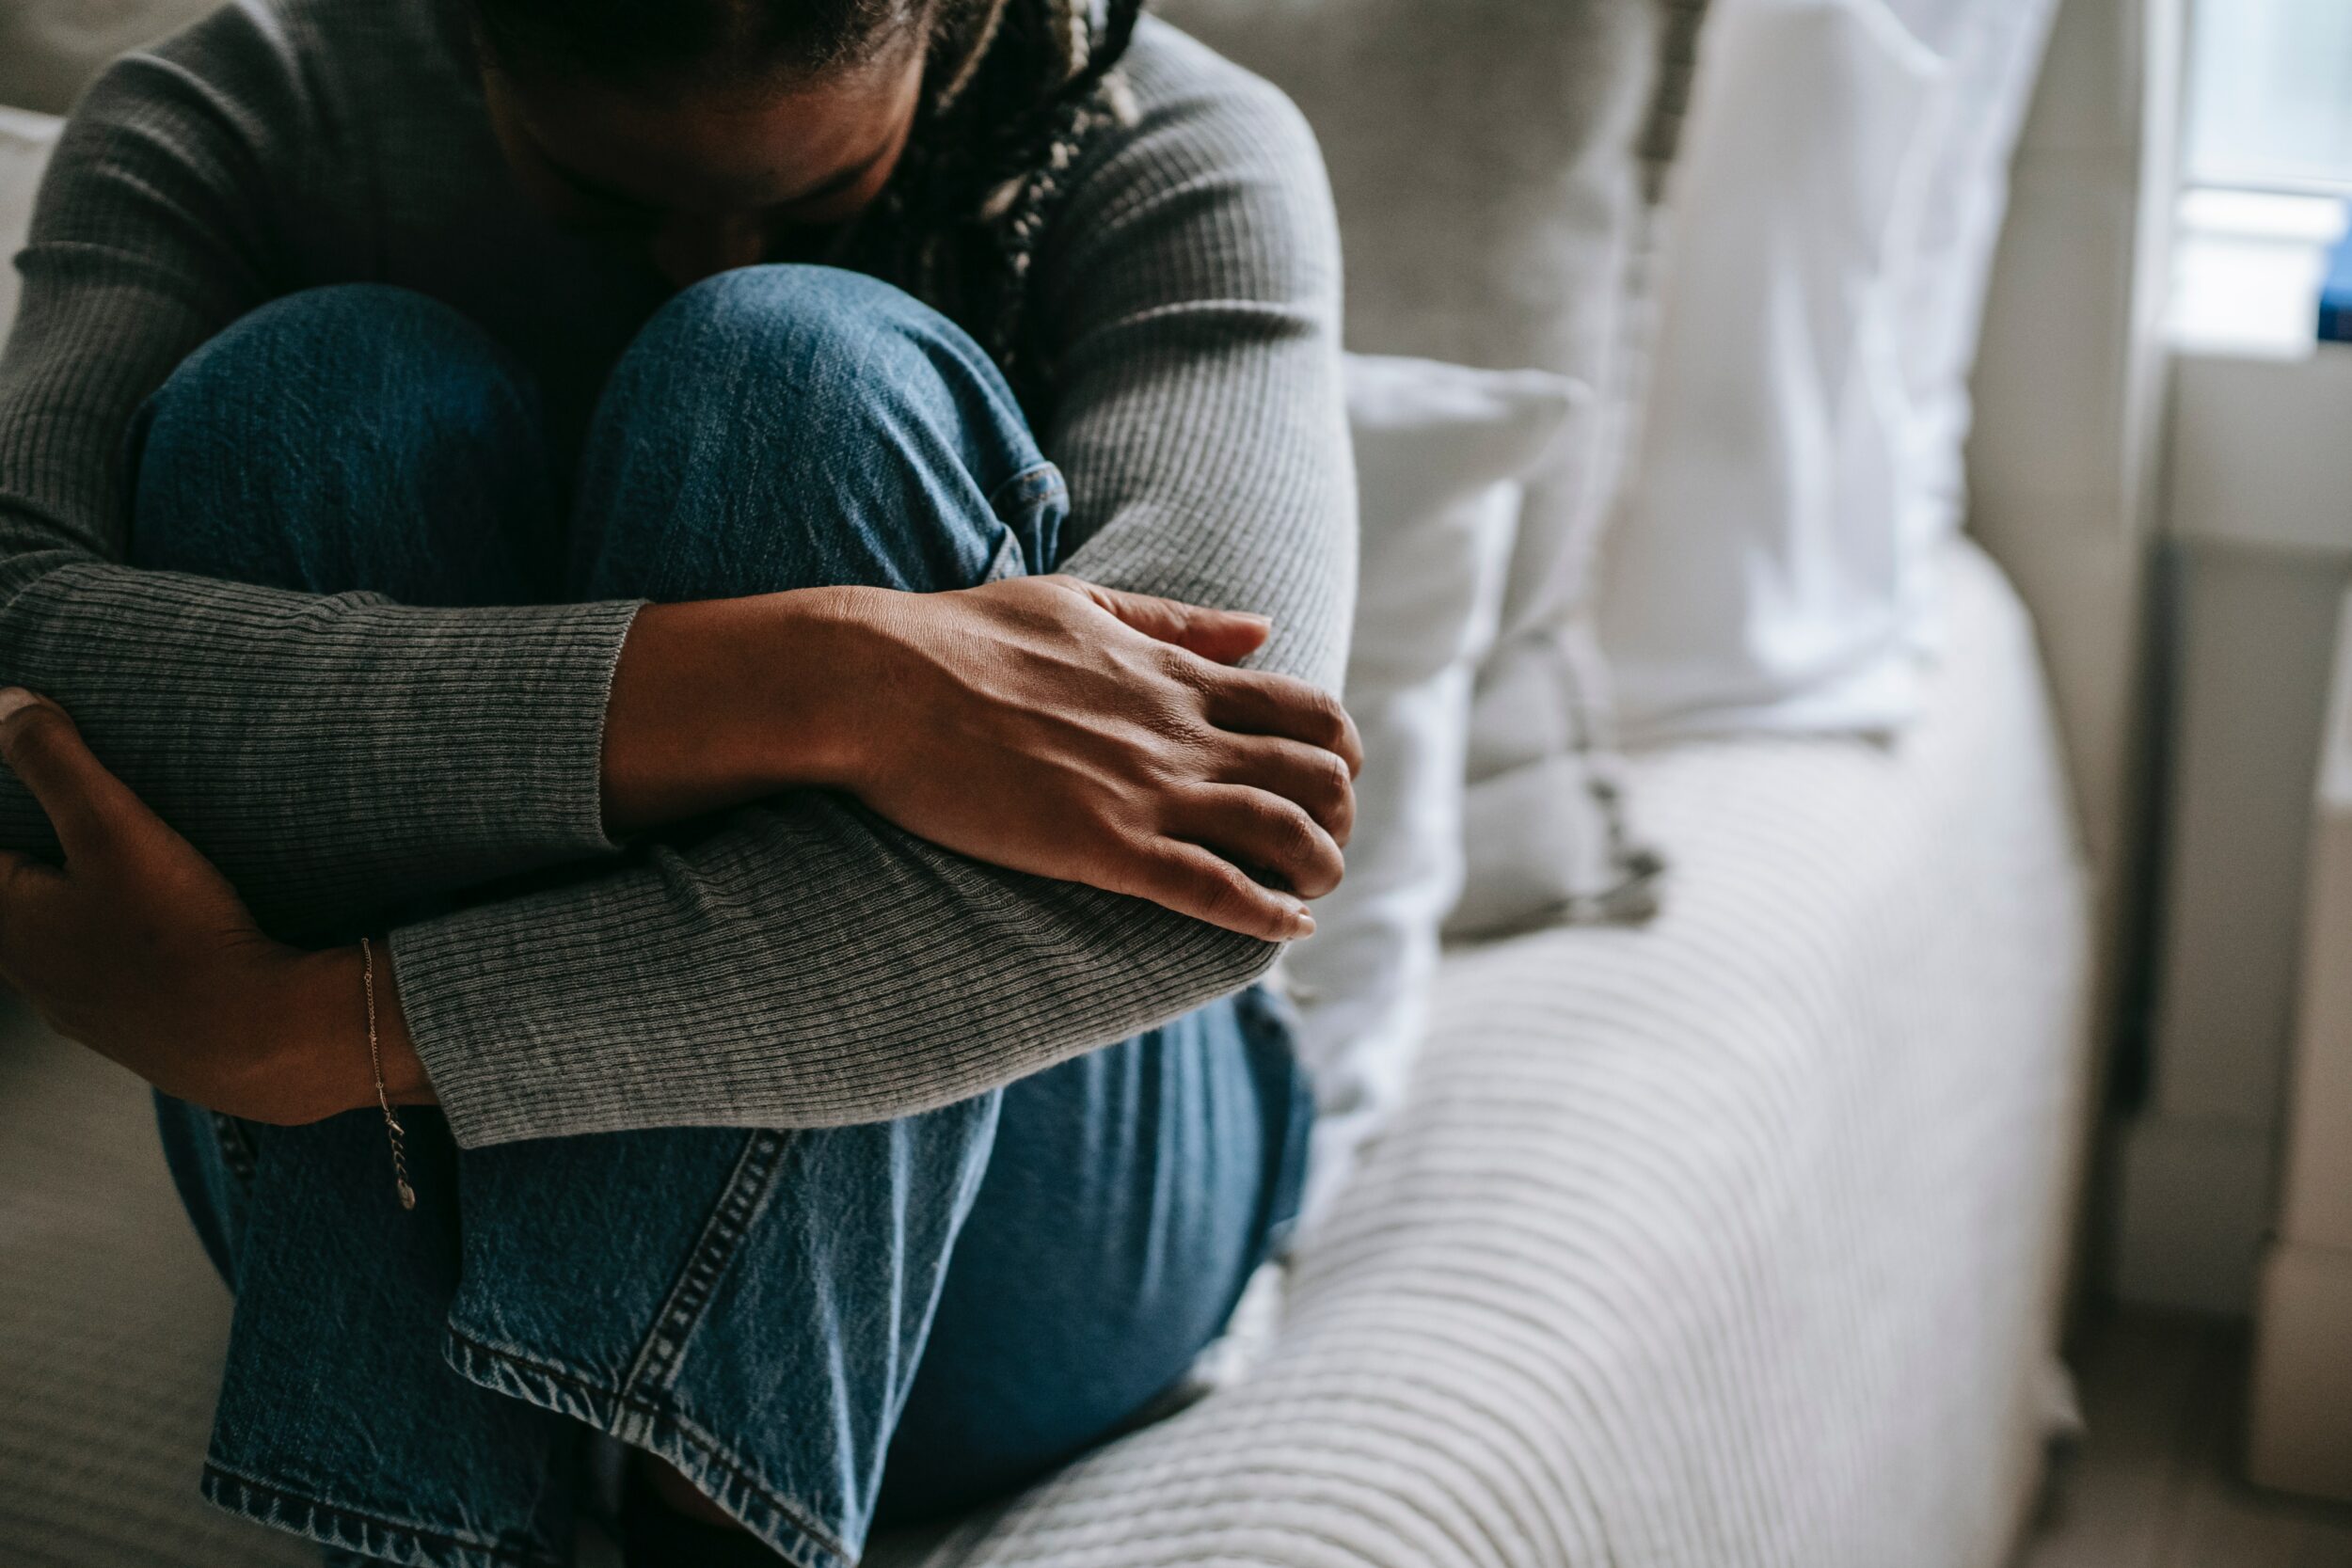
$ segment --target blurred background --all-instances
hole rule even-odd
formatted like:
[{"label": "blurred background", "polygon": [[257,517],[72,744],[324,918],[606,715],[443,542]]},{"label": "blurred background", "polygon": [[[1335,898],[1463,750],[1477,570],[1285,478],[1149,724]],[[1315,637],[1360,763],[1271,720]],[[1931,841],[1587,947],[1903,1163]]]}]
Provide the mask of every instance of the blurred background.
[{"label": "blurred background", "polygon": [[[1811,1568],[2352,1568],[2352,0],[1168,0],[1165,15],[1293,93],[1330,159],[1349,259],[1351,349],[1552,380],[1478,384],[1509,461],[1391,437],[1477,420],[1357,416],[1368,541],[1361,651],[1421,616],[1444,527],[1489,553],[1491,603],[1455,615],[1438,814],[1395,831],[1445,838],[1434,911],[1404,936],[1299,958],[1412,986],[1385,1128],[1307,1249],[1264,1378],[1111,1449],[1001,1522],[903,1549],[909,1562],[1805,1563]],[[11,1012],[0,1026],[0,1560],[64,1568],[300,1560],[198,1512],[190,1481],[228,1314],[165,1192],[136,1091]],[[190,0],[0,0],[0,227],[11,249],[55,125],[97,65],[208,8]],[[1158,1502],[1186,1521],[1150,1545],[1087,1533],[1082,1515]],[[1405,698],[1351,670],[1351,700],[1409,730]],[[118,1527],[91,1523],[93,1495],[137,1498]]]}]

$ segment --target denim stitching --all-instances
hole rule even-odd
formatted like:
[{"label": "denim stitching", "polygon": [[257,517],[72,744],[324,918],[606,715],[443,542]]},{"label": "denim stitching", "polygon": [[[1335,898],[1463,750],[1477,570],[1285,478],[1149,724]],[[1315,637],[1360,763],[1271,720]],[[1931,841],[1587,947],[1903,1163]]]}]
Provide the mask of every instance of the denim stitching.
[{"label": "denim stitching", "polygon": [[993,583],[1025,576],[1027,570],[1022,540],[1010,528],[1000,524],[1001,535],[999,542],[981,578],[982,583]]},{"label": "denim stitching", "polygon": [[[825,1527],[812,1520],[798,1503],[777,1492],[727,1451],[719,1441],[667,1402],[602,1386],[582,1374],[517,1351],[491,1346],[452,1326],[446,1358],[456,1370],[477,1384],[563,1414],[672,1461],[682,1469],[698,1467],[720,1473],[725,1482],[803,1537],[814,1557],[778,1546],[807,1568],[848,1568],[858,1557]],[[678,1452],[663,1452],[665,1435]]]},{"label": "denim stitching", "polygon": [[201,1491],[210,1502],[236,1515],[337,1548],[371,1557],[385,1557],[387,1550],[407,1550],[414,1561],[431,1563],[436,1568],[562,1568],[563,1560],[557,1555],[520,1551],[461,1535],[420,1527],[337,1505],[329,1505],[238,1474],[209,1459],[203,1470]]},{"label": "denim stitching", "polygon": [[726,1187],[706,1224],[705,1230],[669,1298],[659,1312],[634,1364],[623,1382],[624,1398],[646,1387],[668,1392],[681,1367],[686,1347],[698,1326],[726,1267],[773,1186],[789,1136],[782,1132],[764,1131],[752,1133]]}]

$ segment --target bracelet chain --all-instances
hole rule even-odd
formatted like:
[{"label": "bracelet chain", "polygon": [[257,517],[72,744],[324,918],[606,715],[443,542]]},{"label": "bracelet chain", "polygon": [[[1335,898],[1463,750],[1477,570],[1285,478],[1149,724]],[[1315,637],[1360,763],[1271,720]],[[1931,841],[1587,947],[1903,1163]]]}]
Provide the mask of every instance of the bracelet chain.
[{"label": "bracelet chain", "polygon": [[363,984],[367,1040],[376,1097],[385,1121],[391,1157],[397,1199],[404,1210],[414,1210],[417,1198],[409,1180],[405,1149],[405,1130],[389,1103],[382,1068],[373,973],[373,950],[369,938],[360,938],[363,964]]}]

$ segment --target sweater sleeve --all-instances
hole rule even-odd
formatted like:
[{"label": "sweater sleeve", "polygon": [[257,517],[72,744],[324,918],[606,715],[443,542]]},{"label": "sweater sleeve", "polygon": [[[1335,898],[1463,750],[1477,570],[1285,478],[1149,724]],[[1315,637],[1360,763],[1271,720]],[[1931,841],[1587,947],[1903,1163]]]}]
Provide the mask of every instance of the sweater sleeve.
[{"label": "sweater sleeve", "polygon": [[[130,569],[127,432],[135,409],[189,352],[281,288],[287,269],[272,214],[284,210],[304,113],[294,69],[265,37],[260,13],[229,8],[160,53],[129,56],[100,78],[63,133],[39,198],[23,271],[21,311],[0,364],[0,678],[45,692],[72,713],[97,752],[221,867],[273,928],[298,929],[347,923],[392,900],[466,879],[611,849],[600,821],[599,752],[609,681],[635,607],[628,603],[454,611],[404,608],[362,593],[322,597]],[[47,822],[15,779],[0,774],[0,847],[54,854]]]},{"label": "sweater sleeve", "polygon": [[[405,927],[393,935],[396,974],[414,1038],[461,1145],[670,1125],[824,1126],[901,1117],[980,1093],[1189,1011],[1262,975],[1278,950],[1138,901],[982,865],[904,833],[834,797],[804,792],[736,815],[701,842],[644,846],[615,870]],[[1052,310],[1060,397],[1043,445],[1068,472],[1082,542],[1068,567],[1104,583],[1270,613],[1280,628],[1266,656],[1271,666],[1333,684],[1343,667],[1354,568],[1353,493],[1339,372],[1337,235],[1320,160],[1302,120],[1281,97],[1210,61],[1200,92],[1166,92],[1081,179],[1036,283]]]}]

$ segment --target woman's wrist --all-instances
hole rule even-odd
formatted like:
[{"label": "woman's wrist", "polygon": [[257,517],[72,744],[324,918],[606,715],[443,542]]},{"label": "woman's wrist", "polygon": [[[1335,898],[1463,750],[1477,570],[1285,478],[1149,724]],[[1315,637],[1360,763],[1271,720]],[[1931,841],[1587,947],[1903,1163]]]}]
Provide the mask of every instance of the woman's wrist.
[{"label": "woman's wrist", "polygon": [[797,785],[843,785],[850,782],[855,729],[844,696],[854,683],[852,648],[872,619],[881,590],[828,587],[734,599],[646,607],[632,625],[614,675],[601,757],[605,824],[618,835],[734,806]]},{"label": "woman's wrist", "polygon": [[294,1125],[377,1105],[376,1060],[380,1058],[386,1097],[394,1106],[435,1104],[436,1095],[410,1037],[385,942],[373,942],[376,1050],[373,1058],[369,1048],[365,963],[358,944],[294,956],[267,996],[254,1000],[255,1016],[267,1018],[273,1044],[266,1069],[283,1101],[281,1114],[266,1118]]}]

